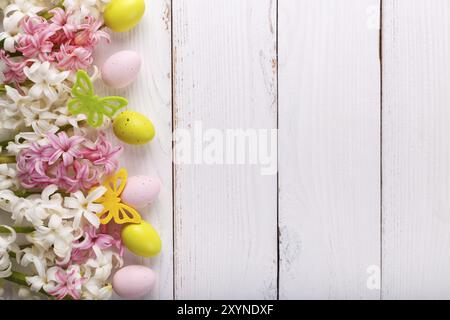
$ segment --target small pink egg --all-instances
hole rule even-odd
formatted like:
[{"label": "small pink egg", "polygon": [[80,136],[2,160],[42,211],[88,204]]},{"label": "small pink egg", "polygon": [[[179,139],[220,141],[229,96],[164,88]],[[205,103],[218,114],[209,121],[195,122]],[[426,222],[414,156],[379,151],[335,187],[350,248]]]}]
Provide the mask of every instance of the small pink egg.
[{"label": "small pink egg", "polygon": [[112,281],[113,289],[120,297],[127,299],[136,299],[141,297],[145,295],[151,291],[155,283],[156,279],[156,275],[153,270],[147,267],[139,265],[131,265],[123,268],[119,270],[115,273]]},{"label": "small pink egg", "polygon": [[137,209],[143,208],[154,202],[157,198],[160,192],[161,186],[161,182],[159,178],[155,176],[147,176],[139,175],[137,176],[133,176],[128,178],[127,183],[121,195],[121,198],[123,202]]},{"label": "small pink egg", "polygon": [[132,51],[128,51],[120,51],[110,56],[104,63],[101,69],[102,78],[105,84],[110,87],[117,89],[126,87],[130,84],[137,78],[138,74],[141,64],[141,59],[138,53]]}]

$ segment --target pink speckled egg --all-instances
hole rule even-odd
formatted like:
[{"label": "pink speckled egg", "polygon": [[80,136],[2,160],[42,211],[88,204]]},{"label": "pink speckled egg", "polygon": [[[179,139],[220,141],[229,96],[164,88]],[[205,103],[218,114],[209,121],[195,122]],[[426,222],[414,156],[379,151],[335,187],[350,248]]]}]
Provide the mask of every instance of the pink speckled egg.
[{"label": "pink speckled egg", "polygon": [[141,65],[141,59],[138,53],[131,51],[126,50],[124,51],[120,51],[114,54],[107,59],[104,63],[101,69],[102,78],[105,84],[110,87],[118,89],[123,88],[127,86],[133,82],[137,78]]},{"label": "pink speckled egg", "polygon": [[147,176],[139,175],[137,176],[133,176],[128,178],[127,183],[121,195],[121,198],[123,202],[137,209],[143,208],[154,202],[157,198],[160,192],[161,187],[161,183],[158,177],[154,176]]},{"label": "pink speckled egg", "polygon": [[121,297],[127,299],[136,299],[141,297],[145,295],[151,291],[155,283],[156,279],[156,275],[153,270],[147,267],[139,265],[131,265],[123,268],[117,271],[114,275],[112,283],[114,291]]}]

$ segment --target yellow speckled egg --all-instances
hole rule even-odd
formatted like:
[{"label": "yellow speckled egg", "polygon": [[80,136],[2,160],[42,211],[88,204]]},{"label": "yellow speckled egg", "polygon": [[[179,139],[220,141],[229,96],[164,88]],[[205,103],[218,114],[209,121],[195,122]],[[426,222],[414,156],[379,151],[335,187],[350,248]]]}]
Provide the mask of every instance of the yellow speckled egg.
[{"label": "yellow speckled egg", "polygon": [[161,250],[161,240],[158,234],[151,224],[143,220],[140,224],[129,224],[125,226],[122,230],[122,240],[126,248],[127,248],[136,255],[144,257],[152,257],[158,254]]},{"label": "yellow speckled egg", "polygon": [[145,0],[112,0],[106,7],[104,13],[104,20],[107,27],[116,32],[124,32],[129,30],[133,28],[138,24],[144,13],[145,9]]},{"label": "yellow speckled egg", "polygon": [[155,129],[153,124],[148,118],[141,114],[135,111],[127,110],[119,114],[113,121],[113,130],[115,135],[121,140],[127,143],[135,145],[145,144],[153,139],[155,135]]}]

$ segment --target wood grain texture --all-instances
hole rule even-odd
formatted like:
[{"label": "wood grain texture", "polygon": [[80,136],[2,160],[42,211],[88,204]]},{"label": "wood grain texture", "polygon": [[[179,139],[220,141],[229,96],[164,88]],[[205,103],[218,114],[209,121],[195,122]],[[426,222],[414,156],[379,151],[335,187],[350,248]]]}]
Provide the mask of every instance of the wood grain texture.
[{"label": "wood grain texture", "polygon": [[375,0],[279,0],[279,186],[280,254],[280,299],[378,299],[380,294],[379,290],[371,290],[366,286],[368,266],[380,264],[380,94],[379,35],[377,28],[368,24],[380,2]]},{"label": "wood grain texture", "polygon": [[[175,270],[175,297],[179,299],[272,299],[277,297],[277,175],[262,176],[258,166],[244,165],[177,164],[175,171]],[[175,129],[193,129],[196,121],[200,121],[204,129],[215,128],[221,130],[239,128],[276,129],[276,2],[268,0],[189,0],[173,0],[174,108]]]},{"label": "wood grain texture", "polygon": [[159,233],[162,240],[163,246],[161,254],[155,258],[147,259],[137,257],[130,253],[126,253],[126,264],[144,264],[150,266],[159,275],[155,288],[147,298],[156,299],[173,299],[173,248],[172,172],[172,139],[171,40],[171,0],[146,0],[146,13],[138,26],[130,32],[122,33],[113,33],[111,44],[101,46],[96,54],[96,62],[99,66],[110,55],[121,50],[136,50],[141,56],[143,61],[138,79],[129,87],[119,90],[106,89],[99,80],[96,85],[103,93],[123,95],[129,100],[128,108],[139,112],[149,117],[154,124],[157,132],[155,139],[149,144],[142,146],[125,145],[119,141],[111,134],[111,139],[115,139],[115,143],[124,145],[125,150],[121,158],[121,165],[127,169],[130,175],[136,175],[157,174],[160,178],[163,186],[158,201],[149,208],[140,210],[143,218],[151,223]]},{"label": "wood grain texture", "polygon": [[450,172],[449,168],[450,160],[450,89],[450,2],[443,0],[428,1],[408,0],[389,0],[383,2],[383,189],[383,298],[388,299],[450,299]]}]

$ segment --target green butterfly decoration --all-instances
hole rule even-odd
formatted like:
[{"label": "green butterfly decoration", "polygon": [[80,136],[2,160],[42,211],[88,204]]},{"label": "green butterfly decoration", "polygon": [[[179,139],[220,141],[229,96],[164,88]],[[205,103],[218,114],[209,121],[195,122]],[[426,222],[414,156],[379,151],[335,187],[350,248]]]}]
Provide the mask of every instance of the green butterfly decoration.
[{"label": "green butterfly decoration", "polygon": [[76,76],[76,80],[74,85],[71,90],[73,98],[68,103],[68,109],[70,113],[74,115],[83,114],[87,115],[87,121],[90,126],[97,128],[103,124],[104,116],[111,118],[114,116],[117,111],[128,105],[128,102],[125,98],[117,96],[110,96],[101,98],[94,94],[94,90],[93,85],[87,73],[82,70],[78,70]]}]

